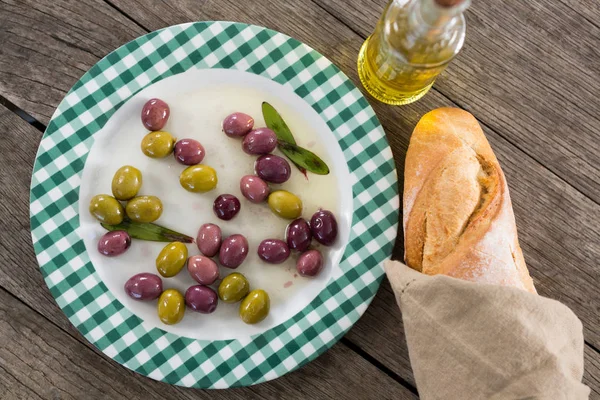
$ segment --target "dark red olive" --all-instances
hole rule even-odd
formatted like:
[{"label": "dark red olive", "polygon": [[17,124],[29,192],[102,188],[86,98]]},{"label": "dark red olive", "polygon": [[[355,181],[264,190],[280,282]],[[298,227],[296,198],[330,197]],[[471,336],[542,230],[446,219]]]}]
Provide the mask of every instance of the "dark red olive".
[{"label": "dark red olive", "polygon": [[174,156],[177,161],[182,164],[187,165],[195,165],[200,163],[204,158],[205,154],[205,150],[201,143],[193,139],[181,139],[175,143],[174,150]]},{"label": "dark red olive", "polygon": [[216,310],[218,303],[218,297],[216,292],[209,287],[201,285],[196,285],[188,288],[185,294],[185,302],[188,307],[194,311],[206,314],[210,314]]},{"label": "dark red olive", "polygon": [[313,277],[319,274],[323,267],[323,259],[321,253],[317,250],[308,250],[300,255],[298,259],[296,264],[296,268],[298,272],[301,276]]},{"label": "dark red olive", "polygon": [[258,176],[265,181],[280,184],[285,182],[290,178],[291,172],[290,164],[284,158],[270,154],[268,155],[264,155],[258,158],[255,164],[255,171]]},{"label": "dark red olive", "polygon": [[143,107],[141,114],[141,119],[143,124],[148,130],[153,131],[158,131],[162,129],[166,123],[168,119],[170,114],[170,110],[168,105],[164,101],[154,98],[147,101]]},{"label": "dark red olive", "polygon": [[229,194],[224,194],[217,197],[214,202],[213,207],[214,212],[217,217],[223,220],[230,220],[235,217],[241,208],[241,204],[239,200],[236,196]]},{"label": "dark red olive", "polygon": [[269,154],[277,147],[277,137],[274,131],[268,128],[259,128],[252,131],[245,136],[242,143],[243,150],[248,154],[254,155]]},{"label": "dark red olive", "polygon": [[334,215],[330,211],[324,210],[319,210],[312,216],[310,224],[313,237],[320,243],[327,246],[332,245],[336,238],[338,231],[337,222]]},{"label": "dark red olive", "polygon": [[264,261],[270,263],[275,264],[279,264],[285,261],[289,257],[290,253],[289,247],[284,241],[276,239],[264,239],[259,245],[257,251],[258,256]]},{"label": "dark red olive", "polygon": [[296,250],[302,252],[308,249],[311,243],[312,236],[311,229],[307,221],[302,218],[298,218],[289,224],[286,229],[286,240],[288,245],[290,249]]},{"label": "dark red olive", "polygon": [[242,234],[235,234],[224,239],[219,251],[219,262],[224,267],[235,269],[241,265],[247,256],[248,252],[248,241]]}]

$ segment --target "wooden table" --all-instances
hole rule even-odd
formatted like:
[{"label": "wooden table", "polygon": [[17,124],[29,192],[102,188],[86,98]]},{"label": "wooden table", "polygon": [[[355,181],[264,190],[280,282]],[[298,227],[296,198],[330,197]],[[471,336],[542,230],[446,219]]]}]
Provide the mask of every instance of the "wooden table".
[{"label": "wooden table", "polygon": [[[360,87],[355,68],[358,48],[373,28],[386,0],[169,0],[1,0],[0,7],[0,180],[1,184],[0,235],[0,399],[97,399],[296,398],[404,399],[417,397],[399,312],[387,280],[364,316],[337,345],[309,365],[280,379],[254,387],[212,392],[185,389],[156,382],[127,370],[98,352],[70,325],[45,286],[32,249],[28,216],[30,175],[39,140],[56,106],[78,78],[103,56],[131,39],[165,26],[197,20],[233,20],[267,26],[303,41],[331,59]],[[594,0],[513,0],[475,1],[467,14],[467,40],[464,49],[423,100],[409,106],[393,107],[372,103],[384,127],[393,150],[399,175],[403,175],[404,158],[410,134],[421,115],[438,106],[456,106],[472,112],[480,121],[504,169],[509,184],[524,254],[539,293],[567,304],[583,322],[586,341],[584,382],[592,388],[592,397],[600,398],[600,301],[599,279],[600,231],[600,4]],[[393,257],[402,258],[402,239],[398,239]]]}]

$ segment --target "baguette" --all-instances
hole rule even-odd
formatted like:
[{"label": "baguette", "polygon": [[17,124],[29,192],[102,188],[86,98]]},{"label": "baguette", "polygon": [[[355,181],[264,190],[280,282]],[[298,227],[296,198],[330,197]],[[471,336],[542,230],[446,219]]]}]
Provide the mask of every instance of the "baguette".
[{"label": "baguette", "polygon": [[468,112],[454,108],[441,108],[432,111],[423,116],[415,128],[411,138],[406,158],[403,203],[403,217],[406,265],[428,275],[442,274],[470,281],[515,287],[536,293],[519,245],[515,221],[505,177],[495,156],[477,120]]}]

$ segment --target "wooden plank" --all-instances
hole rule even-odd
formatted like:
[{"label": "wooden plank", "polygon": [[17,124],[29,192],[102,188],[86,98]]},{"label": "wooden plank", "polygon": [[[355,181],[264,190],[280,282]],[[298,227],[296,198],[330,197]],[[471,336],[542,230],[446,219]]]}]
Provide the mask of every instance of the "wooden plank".
[{"label": "wooden plank", "polygon": [[591,388],[592,392],[590,398],[595,399],[600,399],[600,358],[599,354],[596,350],[586,346],[584,354],[585,366],[583,382]]},{"label": "wooden plank", "polygon": [[25,110],[42,123],[47,124],[56,107],[70,88],[86,71],[109,51],[145,32],[105,3],[89,0],[73,2],[68,0],[46,1],[27,0],[15,2],[0,2],[0,94],[19,107]]},{"label": "wooden plank", "polygon": [[[0,220],[7,222],[0,233],[0,244],[3,256],[0,260],[0,285],[6,292],[0,290],[0,317],[0,326],[4,320],[22,321],[25,325],[21,327],[13,323],[15,331],[27,330],[34,343],[24,341],[5,346],[13,337],[0,330],[0,366],[11,376],[21,377],[30,367],[34,375],[49,376],[60,390],[76,398],[81,398],[76,389],[87,390],[89,382],[74,383],[66,378],[73,373],[73,368],[86,370],[87,361],[94,368],[100,368],[99,374],[106,374],[104,366],[115,372],[108,375],[106,380],[94,380],[94,387],[103,390],[114,381],[115,397],[127,397],[132,393],[142,398],[144,390],[136,391],[136,387],[149,384],[160,394],[159,398],[194,398],[194,392],[155,382],[128,371],[102,354],[85,340],[70,324],[55,303],[45,284],[39,271],[31,243],[28,222],[28,200],[29,184],[33,161],[41,133],[0,105],[0,129],[4,140],[0,141],[0,164],[12,167],[0,170],[1,193],[3,200],[0,206]],[[343,398],[358,395],[362,398],[389,398],[410,399],[415,397],[410,391],[392,379],[342,344],[338,344],[306,367],[275,381],[244,389],[235,390],[230,393],[216,390],[217,398],[228,398],[237,392],[236,398]],[[24,386],[19,395],[31,390],[42,398],[50,398],[47,385],[36,386],[35,377],[20,383]],[[41,353],[52,352],[52,348],[62,354],[40,358],[35,362],[31,355],[37,353],[36,346],[41,347]],[[51,331],[48,337],[48,349],[44,348],[38,337],[41,331]],[[75,367],[65,365],[71,357],[71,351],[82,356]],[[11,305],[9,292],[30,307]],[[2,347],[12,347],[13,355],[2,353]],[[28,318],[35,322],[36,327],[29,325],[25,315],[36,315]],[[80,341],[77,346],[70,345],[73,340],[69,335]],[[27,348],[27,354],[22,355],[21,345]],[[13,357],[23,356],[20,364]],[[66,342],[58,347],[54,342]],[[92,352],[97,354],[96,360],[91,356]],[[32,309],[44,316],[47,320],[37,314]],[[56,369],[54,363],[61,367]]]},{"label": "wooden plank", "polygon": [[[115,362],[99,356],[93,351],[65,333],[39,314],[19,301],[4,290],[0,288],[0,371],[0,399],[34,399],[131,398],[160,399],[166,395],[174,399],[192,399],[191,393],[186,393],[177,388],[148,379],[141,379],[134,373],[119,367]],[[206,394],[200,398],[209,398]]]},{"label": "wooden plank", "polygon": [[253,399],[348,398],[357,396],[367,399],[393,398],[398,399],[417,399],[414,395],[343,345],[338,345],[314,362],[297,372],[275,381],[249,388],[238,388],[225,391],[204,391],[183,389],[141,377],[133,372],[120,367],[116,362],[100,356],[89,347],[70,336],[4,290],[0,289],[0,378],[0,399],[47,399],[51,398],[72,399],[92,398],[131,399]]},{"label": "wooden plank", "polygon": [[[492,131],[487,131],[488,136],[507,172],[515,206],[519,205],[522,211],[516,210],[523,246],[538,287],[542,286],[544,294],[561,299],[574,309],[586,325],[586,333],[594,334],[592,327],[598,324],[598,309],[584,305],[597,303],[595,295],[594,279],[597,275],[593,262],[598,250],[589,239],[594,230],[588,230],[594,221],[589,216],[598,215],[595,205],[569,187]],[[164,25],[199,19],[233,19],[265,25],[292,35],[314,47],[325,54],[344,70],[356,83],[355,56],[362,39],[317,7],[308,2],[303,3],[301,7],[293,7],[287,4],[256,1],[251,4],[237,5],[233,2],[205,3],[204,8],[188,6],[191,2],[177,2],[177,6],[138,1],[131,10],[124,1],[115,3],[129,15],[142,14],[147,19],[139,22],[151,29],[156,29]],[[407,359],[406,350],[397,349],[398,345],[385,338],[395,337],[400,322],[398,318],[383,326],[377,323],[391,316],[389,308],[382,311],[378,297],[366,315],[352,331],[349,338],[373,354],[386,365],[392,365],[396,357]],[[420,115],[434,107],[452,104],[449,100],[434,92],[422,101],[409,107],[393,108],[376,103],[375,108],[387,132],[395,157],[400,176],[402,175],[404,157],[410,133]],[[523,226],[520,219],[528,214],[527,208],[533,203],[530,189],[540,192],[542,198],[551,197],[548,201],[536,207],[536,213],[531,220],[539,226]],[[559,255],[555,261],[549,256],[532,265],[530,250],[543,255],[549,250],[552,256]],[[583,246],[574,247],[573,243],[563,244],[560,239],[572,237]],[[578,299],[570,299],[574,288],[574,293],[587,300],[578,308]],[[558,204],[558,212],[551,218],[542,218]],[[554,240],[560,241],[548,245],[546,231],[552,232]],[[401,256],[402,247],[400,239],[395,252],[396,256]],[[394,370],[406,378],[407,368]],[[568,215],[574,205],[576,218],[572,220]],[[564,274],[565,266],[576,269],[571,273]],[[511,163],[513,171],[509,176],[507,162]],[[581,253],[573,253],[573,248],[584,248]],[[551,195],[546,194],[547,186],[552,187]],[[522,158],[527,160],[525,168],[521,163]],[[533,172],[522,174],[530,167]],[[567,221],[565,228],[562,221]]]},{"label": "wooden plank", "polygon": [[[434,87],[457,104],[476,115],[487,125],[582,192],[600,203],[600,170],[597,159],[600,148],[600,116],[596,111],[600,106],[600,82],[592,77],[600,75],[600,50],[597,45],[600,40],[600,29],[562,3],[539,0],[524,2],[517,0],[475,4],[467,12],[467,35],[464,49],[437,81]],[[372,32],[386,2],[370,0],[350,0],[342,8],[337,0],[314,0],[365,38]]]},{"label": "wooden plank", "polygon": [[561,0],[561,2],[567,5],[571,9],[585,18],[589,22],[599,28],[600,28],[600,2],[593,0]]}]

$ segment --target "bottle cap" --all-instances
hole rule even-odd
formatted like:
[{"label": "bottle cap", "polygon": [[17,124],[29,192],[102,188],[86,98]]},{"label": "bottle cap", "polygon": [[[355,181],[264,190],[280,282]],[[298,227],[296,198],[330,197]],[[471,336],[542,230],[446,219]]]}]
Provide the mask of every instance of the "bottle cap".
[{"label": "bottle cap", "polygon": [[448,8],[457,6],[464,2],[464,0],[435,0],[435,3],[439,6]]}]

